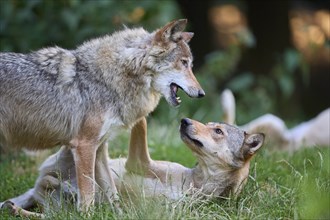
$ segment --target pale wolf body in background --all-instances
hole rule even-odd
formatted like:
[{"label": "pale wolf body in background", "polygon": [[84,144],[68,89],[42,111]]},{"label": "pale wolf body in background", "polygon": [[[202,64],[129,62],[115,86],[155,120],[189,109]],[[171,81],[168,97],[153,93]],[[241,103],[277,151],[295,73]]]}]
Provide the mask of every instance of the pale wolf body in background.
[{"label": "pale wolf body in background", "polygon": [[[266,134],[266,143],[270,144],[274,150],[275,149],[293,151],[303,147],[326,146],[330,147],[330,107],[321,112],[316,117],[301,123],[292,128],[288,129],[284,121],[278,117],[272,114],[265,114],[253,120],[246,124],[238,126],[242,129],[251,133],[258,132],[262,132]],[[235,124],[235,112],[236,106],[235,99],[231,91],[227,89],[221,95],[221,104],[224,114],[224,121],[231,124]]]},{"label": "pale wolf body in background", "polygon": [[[150,158],[147,141],[147,125],[145,119],[140,120],[132,130],[128,158],[108,159],[108,164],[111,168],[115,183],[120,192],[124,194],[129,193],[129,197],[142,195],[142,191],[146,197],[163,195],[172,199],[178,199],[187,194],[199,192],[203,195],[220,196],[227,196],[231,193],[237,195],[243,188],[248,178],[250,161],[252,157],[262,145],[264,140],[264,134],[248,134],[235,126],[222,123],[210,123],[204,124],[187,118],[181,120],[180,133],[182,139],[191,150],[197,158],[198,162],[197,166],[193,168],[187,168],[177,163],[166,161],[155,161]],[[71,202],[75,200],[77,188],[73,158],[71,151],[63,147],[60,151],[46,159],[40,168],[40,175],[34,187],[18,197],[7,200],[4,206],[9,207],[14,214],[26,216],[44,217],[43,214],[30,212],[25,210],[38,203],[47,209],[49,203],[56,207],[65,204],[64,198],[71,198]],[[124,166],[138,167],[137,172],[133,173]],[[103,196],[100,191],[97,196]]]},{"label": "pale wolf body in background", "polygon": [[203,97],[204,93],[191,70],[192,56],[188,43],[193,34],[183,31],[188,21],[184,19],[171,22],[160,29],[150,33],[141,28],[135,29],[126,29],[107,36],[89,41],[74,50],[68,50],[57,47],[46,48],[28,54],[6,53],[0,53],[0,145],[14,147],[25,147],[29,149],[43,149],[63,145],[67,147],[72,151],[76,169],[78,189],[78,207],[87,210],[94,202],[95,186],[96,182],[106,193],[105,199],[111,202],[117,193],[107,162],[108,157],[107,140],[122,128],[130,128],[140,119],[154,110],[163,95],[169,104],[175,106],[180,104],[180,100],[176,95],[178,88],[183,89],[190,97]]}]

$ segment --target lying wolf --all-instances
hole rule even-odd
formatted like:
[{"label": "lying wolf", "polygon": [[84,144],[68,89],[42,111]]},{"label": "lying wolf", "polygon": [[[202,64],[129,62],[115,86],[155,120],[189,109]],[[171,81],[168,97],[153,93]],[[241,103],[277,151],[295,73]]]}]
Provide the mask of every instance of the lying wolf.
[{"label": "lying wolf", "polygon": [[[152,112],[158,104],[160,97],[164,96],[168,103],[173,106],[179,105],[181,101],[176,95],[179,87],[191,97],[201,97],[205,94],[192,72],[192,56],[188,43],[194,34],[183,31],[188,20],[182,19],[170,23],[160,29],[150,33],[141,28],[135,29],[126,29],[107,36],[86,42],[74,50],[68,50],[57,47],[46,48],[28,54],[8,53],[0,53],[0,145],[11,147],[24,147],[30,149],[43,149],[64,145],[72,152],[76,170],[78,189],[78,207],[85,211],[94,203],[95,183],[99,184],[103,190],[107,192],[106,198],[110,203],[117,193],[108,164],[102,164],[108,157],[107,140],[115,135],[121,128],[131,128],[138,120]],[[104,173],[97,173],[100,169]]]},{"label": "lying wolf", "polygon": [[[197,166],[193,168],[187,168],[177,163],[165,161],[155,161],[150,158],[147,141],[147,125],[144,117],[132,130],[128,158],[112,159],[107,160],[108,165],[111,169],[116,185],[120,192],[124,194],[129,193],[131,197],[143,191],[145,196],[156,196],[163,195],[172,199],[177,199],[186,194],[190,194],[199,191],[206,195],[219,196],[226,196],[232,193],[238,195],[248,179],[250,161],[252,157],[262,145],[264,140],[264,135],[260,133],[256,134],[248,134],[236,127],[225,123],[210,123],[204,124],[187,118],[181,120],[180,133],[182,139],[197,158],[198,162]],[[3,204],[4,207],[9,207],[15,214],[27,217],[45,217],[44,214],[30,212],[26,210],[37,203],[46,208],[51,204],[60,207],[63,202],[75,201],[77,186],[75,175],[75,166],[72,153],[68,148],[62,147],[60,151],[46,159],[40,168],[40,175],[34,187],[18,197],[10,199]],[[129,171],[124,167],[138,167],[139,173]],[[102,191],[98,191],[97,196],[102,197]]]},{"label": "lying wolf", "polygon": [[[292,128],[288,129],[283,120],[276,116],[271,114],[265,114],[253,120],[246,124],[238,126],[242,129],[252,133],[262,131],[267,135],[266,142],[270,143],[275,149],[293,151],[303,147],[326,146],[330,147],[330,108],[327,108],[317,115],[316,117],[301,123]],[[235,99],[231,91],[227,89],[221,95],[221,105],[223,109],[224,117],[224,121],[231,124],[235,123],[235,112],[236,106]]]}]

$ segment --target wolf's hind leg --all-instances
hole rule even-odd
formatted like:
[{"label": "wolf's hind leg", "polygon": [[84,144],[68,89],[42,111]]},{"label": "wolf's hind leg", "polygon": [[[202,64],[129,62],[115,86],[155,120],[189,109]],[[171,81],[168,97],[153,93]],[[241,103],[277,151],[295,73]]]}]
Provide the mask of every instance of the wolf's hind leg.
[{"label": "wolf's hind leg", "polygon": [[18,206],[11,201],[5,201],[1,208],[6,209],[8,209],[11,213],[12,215],[16,216],[20,216],[24,218],[34,218],[43,219],[45,218],[44,214],[39,213],[35,212],[32,212],[24,209]]},{"label": "wolf's hind leg", "polygon": [[21,195],[14,198],[9,199],[4,202],[0,203],[0,208],[7,202],[9,201],[13,203],[19,207],[20,207],[24,209],[28,209],[37,204],[36,203],[36,202],[33,195],[36,193],[35,188],[32,188],[28,190],[28,191]]}]

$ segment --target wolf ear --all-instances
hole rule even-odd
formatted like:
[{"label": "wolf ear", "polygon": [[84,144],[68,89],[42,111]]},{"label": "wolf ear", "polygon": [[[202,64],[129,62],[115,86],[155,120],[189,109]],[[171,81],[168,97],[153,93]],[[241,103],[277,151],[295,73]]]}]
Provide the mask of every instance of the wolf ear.
[{"label": "wolf ear", "polygon": [[243,156],[245,160],[246,160],[253,156],[257,151],[263,144],[264,143],[265,135],[262,133],[258,133],[256,134],[246,134],[246,135],[242,149]]},{"label": "wolf ear", "polygon": [[172,41],[176,42],[184,38],[182,35],[182,32],[185,28],[187,24],[187,19],[179,19],[181,20],[176,20],[169,23],[162,28],[156,32],[155,36],[155,40],[159,42],[159,41],[163,42],[167,42]]},{"label": "wolf ear", "polygon": [[182,32],[181,35],[182,39],[187,43],[190,42],[190,41],[194,35],[194,33],[192,32]]}]

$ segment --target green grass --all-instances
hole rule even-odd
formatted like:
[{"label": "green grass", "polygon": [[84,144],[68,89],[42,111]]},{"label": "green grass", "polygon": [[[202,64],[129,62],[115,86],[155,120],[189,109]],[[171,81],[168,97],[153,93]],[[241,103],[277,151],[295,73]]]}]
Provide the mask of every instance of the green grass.
[{"label": "green grass", "polygon": [[[329,147],[320,148],[316,147],[302,149],[293,153],[270,151],[271,146],[265,146],[251,162],[249,181],[239,198],[209,199],[201,198],[197,195],[183,198],[179,201],[172,201],[162,198],[140,198],[134,201],[127,199],[121,201],[122,213],[118,213],[106,205],[96,207],[92,215],[86,216],[77,212],[72,206],[69,210],[49,211],[47,218],[52,219],[185,219],[330,219],[330,151]],[[0,155],[0,201],[16,196],[33,186],[37,176],[37,169],[41,159],[30,158],[21,154],[15,155]],[[149,124],[149,147],[152,158],[157,159],[174,161],[190,167],[194,165],[196,161],[189,150],[180,140],[178,133],[178,122],[175,121],[167,125],[161,125],[151,120]],[[118,136],[109,149],[112,157],[127,155],[128,133]],[[18,219],[11,216],[5,211],[0,211],[0,219]]]}]

